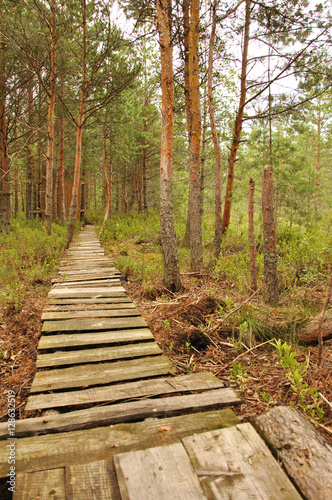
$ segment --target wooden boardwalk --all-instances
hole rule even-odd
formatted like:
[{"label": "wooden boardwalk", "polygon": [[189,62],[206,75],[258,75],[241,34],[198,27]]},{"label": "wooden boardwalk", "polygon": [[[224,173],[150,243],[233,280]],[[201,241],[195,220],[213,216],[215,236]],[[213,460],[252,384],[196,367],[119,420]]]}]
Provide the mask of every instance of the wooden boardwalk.
[{"label": "wooden boardwalk", "polygon": [[[240,424],[230,407],[242,402],[233,389],[224,387],[220,380],[208,373],[177,375],[168,358],[163,355],[147,325],[121,285],[119,273],[105,255],[92,226],[87,226],[75,240],[61,263],[59,280],[52,286],[42,318],[42,336],[38,345],[37,368],[26,410],[42,410],[41,416],[17,421],[15,430],[15,462],[16,472],[15,499],[152,499],[276,498],[301,498],[254,429],[247,423]],[[8,434],[8,424],[0,424],[0,478],[8,475],[8,441],[14,438]]]}]

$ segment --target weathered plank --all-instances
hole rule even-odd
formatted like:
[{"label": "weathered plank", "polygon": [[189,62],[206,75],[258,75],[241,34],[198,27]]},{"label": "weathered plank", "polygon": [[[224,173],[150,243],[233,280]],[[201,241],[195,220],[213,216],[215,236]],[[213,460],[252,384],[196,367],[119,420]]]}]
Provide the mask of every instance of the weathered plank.
[{"label": "weathered plank", "polygon": [[65,368],[37,372],[32,384],[31,393],[73,388],[84,387],[95,385],[103,385],[119,381],[132,380],[167,374],[173,371],[170,361],[164,356],[153,356],[155,357],[113,362],[114,363],[104,363],[101,365],[82,365]]},{"label": "weathered plank", "polygon": [[41,368],[61,366],[79,364],[92,363],[138,357],[157,355],[163,353],[156,342],[149,342],[151,343],[132,344],[123,346],[107,347],[91,349],[60,351],[48,354],[38,354],[37,359],[37,369]]},{"label": "weathered plank", "polygon": [[82,304],[83,306],[87,304],[96,304],[94,305],[103,304],[129,303],[131,303],[131,299],[127,295],[123,294],[118,294],[121,296],[107,297],[101,297],[89,298],[91,297],[83,298],[74,298],[76,297],[68,298],[48,298],[47,303],[51,305],[59,305]]},{"label": "weathered plank", "polygon": [[155,396],[166,395],[174,393],[182,393],[200,391],[220,388],[224,387],[223,383],[210,372],[186,375],[182,375],[170,378],[139,380],[135,382],[131,382],[103,387],[96,387],[92,389],[86,389],[75,391],[47,394],[30,395],[25,409],[30,410],[67,407],[73,408],[87,404],[95,404],[107,402],[112,403],[120,401],[139,399]]},{"label": "weathered plank", "polygon": [[28,473],[21,473],[17,474],[15,492],[13,496],[13,500],[25,500],[29,499],[52,500],[58,499],[59,500],[63,500],[66,498],[65,487],[65,472],[64,468],[51,468],[53,469]]},{"label": "weathered plank", "polygon": [[140,328],[136,329],[132,329],[115,331],[107,331],[81,334],[75,333],[71,334],[45,335],[41,337],[38,347],[38,351],[43,350],[65,348],[89,346],[105,344],[109,345],[113,344],[144,341],[154,340],[154,338],[151,332],[148,328]]},{"label": "weathered plank", "polygon": [[249,423],[244,423],[231,428],[185,437],[182,441],[197,474],[200,478],[202,486],[208,498],[228,499],[233,498],[255,498],[277,500],[283,499],[296,500],[302,498],[273,457],[266,445]]},{"label": "weathered plank", "polygon": [[[159,399],[149,399],[133,402],[116,404],[108,406],[94,407],[82,410],[78,410],[57,415],[49,415],[46,417],[41,417],[19,420],[16,423],[15,434],[17,437],[47,433],[67,432],[80,429],[89,428],[144,419],[171,416],[186,413],[205,411],[240,404],[242,401],[231,388],[223,388],[195,394],[167,397]],[[0,425],[0,438],[5,439],[8,435],[8,429],[6,423]]]},{"label": "weathered plank", "polygon": [[42,332],[81,331],[103,330],[120,329],[147,327],[147,322],[141,317],[133,316],[135,317],[118,317],[106,319],[87,319],[48,321],[43,322]]},{"label": "weathered plank", "polygon": [[114,496],[114,490],[117,486],[112,484],[111,478],[112,470],[111,464],[103,460],[85,464],[77,465],[73,465],[66,467],[66,498],[76,500],[113,500],[116,494]]},{"label": "weathered plank", "polygon": [[100,318],[110,318],[125,317],[136,316],[140,315],[139,311],[134,308],[123,308],[121,309],[104,309],[100,310],[94,309],[90,310],[50,311],[45,312],[42,314],[41,321],[52,321],[72,319],[83,319],[87,318],[91,319]]},{"label": "weathered plank", "polygon": [[57,312],[63,311],[62,312],[68,311],[72,312],[73,311],[95,311],[125,309],[135,309],[135,305],[131,302],[122,302],[113,304],[108,303],[104,304],[87,303],[56,305],[51,305],[44,307],[43,312],[50,312],[52,311]]},{"label": "weathered plank", "polygon": [[[177,416],[163,419],[151,419],[141,422],[135,422],[124,424],[119,424],[109,427],[101,427],[94,429],[55,434],[51,434],[20,439],[19,444],[16,448],[16,472],[32,472],[38,470],[75,465],[86,461],[90,462],[104,459],[111,460],[114,455],[118,453],[178,442],[181,437],[195,433],[236,425],[240,421],[231,409],[226,408],[221,410],[195,414]],[[9,471],[8,456],[8,440],[0,441],[0,477],[5,477]]]},{"label": "weathered plank", "polygon": [[49,298],[94,298],[111,297],[115,297],[120,296],[125,294],[125,289],[121,286],[112,286],[114,287],[100,288],[72,289],[65,290],[57,289],[52,289],[49,294]]},{"label": "weathered plank", "polygon": [[193,470],[189,459],[183,446],[179,443],[170,445],[116,455],[114,458],[115,467],[122,500],[168,500],[172,498],[174,500],[206,500],[206,497],[201,487],[200,482]]},{"label": "weathered plank", "polygon": [[115,283],[120,284],[120,281],[119,276],[115,276],[117,277],[110,277],[106,279],[93,280],[77,281],[79,280],[72,281],[74,280],[54,283],[54,285],[53,286],[57,288],[62,287],[69,287],[67,288],[76,287],[87,287],[85,286],[92,287],[113,286],[114,284]]},{"label": "weathered plank", "polygon": [[106,273],[92,274],[87,273],[84,275],[76,274],[78,275],[74,278],[70,276],[64,277],[63,276],[52,280],[52,283],[66,283],[71,281],[74,280],[77,282],[83,281],[91,281],[108,279],[113,277],[117,277],[121,275],[121,273],[114,268],[114,271],[110,273]]},{"label": "weathered plank", "polygon": [[310,499],[328,500],[332,498],[332,448],[323,437],[304,416],[291,407],[278,406],[267,413],[263,414],[256,418],[256,424],[270,446],[275,450],[283,464],[288,474],[303,494],[305,498]]}]

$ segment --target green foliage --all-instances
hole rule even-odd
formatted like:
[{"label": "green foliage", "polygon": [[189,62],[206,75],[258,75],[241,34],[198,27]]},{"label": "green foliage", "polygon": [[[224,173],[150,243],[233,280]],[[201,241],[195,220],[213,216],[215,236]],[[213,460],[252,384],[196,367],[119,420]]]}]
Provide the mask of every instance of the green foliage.
[{"label": "green foliage", "polygon": [[247,373],[245,369],[241,363],[237,363],[234,361],[232,361],[231,377],[232,377],[240,391],[244,391],[246,387],[248,381],[248,377]]},{"label": "green foliage", "polygon": [[50,287],[52,277],[66,244],[66,228],[56,224],[52,224],[52,234],[48,235],[47,231],[45,230],[43,222],[39,220],[28,220],[18,218],[13,220],[8,233],[4,232],[0,233],[1,260],[0,271],[0,300],[6,302],[13,302],[19,306],[24,298],[36,287],[41,287],[41,293],[44,286]]},{"label": "green foliage", "polygon": [[297,353],[293,350],[291,344],[283,343],[280,339],[271,345],[275,347],[281,366],[286,372],[285,376],[288,380],[294,393],[297,395],[299,408],[304,412],[309,414],[314,419],[322,420],[324,414],[324,410],[319,404],[319,394],[317,389],[308,386],[303,380],[307,370],[307,360],[300,363],[296,360]]}]

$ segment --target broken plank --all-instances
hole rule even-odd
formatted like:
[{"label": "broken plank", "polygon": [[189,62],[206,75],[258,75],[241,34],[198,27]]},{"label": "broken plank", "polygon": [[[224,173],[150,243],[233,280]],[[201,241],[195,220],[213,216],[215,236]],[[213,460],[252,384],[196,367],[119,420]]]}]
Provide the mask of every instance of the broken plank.
[{"label": "broken plank", "polygon": [[193,470],[190,461],[182,444],[176,443],[168,446],[157,447],[116,455],[114,461],[118,482],[122,500],[199,500],[206,500],[206,497],[201,487],[200,482]]},{"label": "broken plank", "polygon": [[332,449],[326,440],[314,427],[307,418],[291,407],[279,406],[256,418],[255,423],[267,442],[276,453],[283,464],[288,474],[306,498],[311,499],[328,500],[332,498]]},{"label": "broken plank", "polygon": [[51,311],[42,313],[41,321],[51,321],[73,319],[81,319],[88,318],[92,319],[97,318],[109,318],[118,317],[137,316],[140,314],[138,310],[134,308],[129,308],[127,309],[123,308],[119,310],[115,309],[107,309],[99,310],[95,309],[91,310],[60,311]]},{"label": "broken plank", "polygon": [[105,330],[148,327],[147,322],[140,316],[135,316],[133,317],[118,317],[102,319],[84,319],[70,320],[46,321],[43,323],[42,332],[47,332],[78,331]]},{"label": "broken plank", "polygon": [[80,347],[104,344],[111,344],[135,342],[153,340],[154,338],[151,332],[148,328],[136,328],[138,329],[133,329],[114,331],[107,331],[78,334],[80,333],[52,335],[45,335],[41,337],[38,346],[38,351],[43,350],[65,348]]},{"label": "broken plank", "polygon": [[39,499],[45,500],[64,499],[66,498],[65,489],[65,472],[64,468],[59,468],[27,473],[18,473],[16,478],[15,491],[13,496],[13,500]]},{"label": "broken plank", "polygon": [[33,381],[30,393],[91,386],[98,385],[103,385],[115,382],[132,380],[167,374],[173,371],[170,361],[164,356],[155,356],[151,358],[142,358],[110,363],[82,365],[65,368],[37,372]]},{"label": "broken plank", "polygon": [[[284,499],[291,500],[301,499],[300,495],[282,470],[261,438],[249,423],[244,423],[231,428],[185,437],[182,441],[194,467],[196,473],[200,478],[202,486],[208,498],[228,499],[233,498],[256,498],[276,500]],[[246,493],[241,496],[241,491]]]},{"label": "broken plank", "polygon": [[76,391],[47,394],[33,395],[29,397],[25,410],[30,410],[67,407],[73,408],[77,406],[88,404],[95,404],[107,402],[112,403],[119,401],[131,400],[145,398],[155,396],[168,395],[174,393],[182,393],[200,391],[221,388],[225,385],[210,372],[201,373],[158,379],[139,380],[135,382],[130,382],[103,387],[96,387],[92,389],[83,389]]},{"label": "broken plank", "polygon": [[150,343],[134,344],[123,346],[108,347],[91,349],[64,351],[60,351],[48,354],[38,354],[37,361],[37,368],[41,368],[88,363],[95,363],[103,361],[107,361],[137,357],[151,356],[163,353],[155,341]]},{"label": "broken plank", "polygon": [[[16,422],[15,434],[17,437],[47,433],[66,432],[85,428],[89,428],[146,419],[163,417],[187,413],[205,411],[239,404],[242,402],[231,387],[203,392],[198,394],[193,394],[138,401],[97,407],[65,413],[57,415],[50,415],[22,420]],[[8,427],[5,423],[0,425],[0,438],[5,439],[8,435]]]},{"label": "broken plank", "polygon": [[76,500],[111,500],[117,497],[116,492],[116,481],[113,477],[113,485],[111,480],[112,474],[112,464],[103,460],[79,465],[71,465],[66,468],[66,498]]},{"label": "broken plank", "polygon": [[[150,419],[145,421],[119,424],[109,427],[103,427],[87,430],[80,430],[71,432],[30,437],[20,439],[19,444],[16,448],[16,472],[31,472],[53,468],[65,467],[80,464],[85,460],[89,462],[105,459],[111,460],[115,454],[132,450],[143,449],[164,444],[167,439],[167,445],[178,441],[184,436],[228,426],[236,425],[239,421],[234,412],[229,407],[225,409],[161,419]],[[9,472],[8,455],[8,441],[4,440],[0,442],[0,477],[5,477]]]}]

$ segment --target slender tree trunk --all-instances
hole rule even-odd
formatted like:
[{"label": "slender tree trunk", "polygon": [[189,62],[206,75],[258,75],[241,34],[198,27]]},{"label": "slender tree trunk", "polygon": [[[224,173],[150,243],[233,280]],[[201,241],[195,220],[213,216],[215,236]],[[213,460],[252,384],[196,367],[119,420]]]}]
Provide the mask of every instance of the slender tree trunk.
[{"label": "slender tree trunk", "polygon": [[207,138],[206,140],[207,119],[206,121],[207,116],[207,112],[206,85],[204,85],[203,109],[202,137],[201,146],[200,171],[200,209],[201,219],[203,218],[204,210],[204,202],[205,180],[205,176],[206,154],[206,146]]},{"label": "slender tree trunk", "polygon": [[18,192],[18,173],[16,164],[15,164],[13,169],[14,185],[14,218],[16,218],[18,214],[19,205]]},{"label": "slender tree trunk", "polygon": [[316,175],[315,193],[314,198],[314,210],[317,215],[318,209],[318,204],[319,192],[321,184],[321,128],[321,101],[319,97],[317,103],[318,107],[317,114],[317,152]]},{"label": "slender tree trunk", "polygon": [[[190,105],[189,78],[189,38],[190,16],[190,0],[183,0],[182,6],[183,10],[183,34],[184,56],[184,88],[185,98],[186,114],[187,122],[188,142],[190,146],[190,124],[191,120]],[[181,245],[185,248],[190,248],[190,220],[189,203],[188,205],[188,209],[186,225],[185,234]]]},{"label": "slender tree trunk", "polygon": [[67,246],[69,246],[72,240],[74,234],[76,221],[76,213],[78,204],[80,181],[81,153],[83,124],[85,106],[86,92],[86,0],[83,0],[83,20],[82,24],[83,38],[82,63],[82,76],[79,111],[77,125],[76,138],[75,157],[74,178],[72,191],[72,195],[69,213],[69,223],[67,235]]},{"label": "slender tree trunk", "polygon": [[53,182],[54,152],[54,129],[55,107],[55,95],[56,73],[56,4],[55,0],[50,0],[50,7],[51,11],[50,22],[50,57],[51,63],[49,96],[48,113],[48,136],[46,162],[46,178],[45,201],[45,222],[48,233],[51,233],[52,212]]},{"label": "slender tree trunk", "polygon": [[200,96],[199,89],[199,59],[198,55],[199,39],[199,0],[192,0],[190,6],[189,56],[189,84],[190,106],[190,131],[189,154],[190,171],[189,182],[189,199],[190,233],[191,269],[193,272],[200,271],[203,265],[203,254],[201,228],[200,189],[200,154],[201,132]]},{"label": "slender tree trunk", "polygon": [[60,142],[60,158],[59,181],[59,208],[61,224],[64,226],[66,225],[66,219],[65,196],[65,120],[63,116],[61,118]]},{"label": "slender tree trunk", "polygon": [[262,199],[263,221],[264,249],[264,272],[265,282],[267,285],[267,294],[266,303],[277,303],[279,294],[278,289],[277,260],[278,262],[276,240],[276,226],[275,221],[274,198],[273,175],[272,165],[263,168]]},{"label": "slender tree trunk", "polygon": [[100,230],[99,236],[101,236],[104,230],[106,222],[108,218],[110,206],[110,195],[109,184],[107,168],[107,143],[106,128],[106,124],[105,122],[104,129],[103,139],[104,147],[103,170],[104,181],[106,197],[105,204],[105,208],[103,221]]},{"label": "slender tree trunk", "polygon": [[234,180],[236,159],[241,137],[245,102],[246,98],[246,79],[248,55],[250,20],[250,12],[251,0],[246,0],[246,11],[242,59],[241,83],[239,107],[234,125],[232,142],[228,165],[228,174],[225,198],[222,226],[222,234],[225,234],[230,222]]},{"label": "slender tree trunk", "polygon": [[255,242],[254,225],[254,194],[255,184],[254,180],[250,177],[249,186],[248,216],[249,240],[249,249],[250,271],[251,287],[252,291],[257,291],[257,275],[256,252]]},{"label": "slender tree trunk", "polygon": [[29,86],[28,95],[28,119],[29,135],[27,147],[27,155],[26,178],[26,218],[29,219],[31,218],[32,205],[32,201],[33,195],[32,196],[33,187],[34,169],[33,144],[34,143],[33,130],[34,125],[33,122],[33,83],[31,82]]},{"label": "slender tree trunk", "polygon": [[90,210],[91,206],[91,174],[89,169],[87,172],[87,210]]},{"label": "slender tree trunk", "polygon": [[212,23],[211,34],[209,44],[208,75],[208,97],[211,133],[213,140],[215,159],[215,224],[214,247],[214,256],[219,259],[222,236],[221,196],[221,153],[218,134],[216,125],[214,109],[213,92],[213,58],[215,35],[217,20],[216,10],[218,1],[215,0],[212,9]]},{"label": "slender tree trunk", "polygon": [[176,292],[181,288],[180,273],[178,258],[176,237],[173,218],[172,187],[173,149],[174,127],[174,87],[173,64],[173,56],[171,26],[171,18],[172,0],[157,0],[157,26],[159,34],[161,66],[162,94],[162,124],[161,147],[160,180],[160,208],[161,230],[161,238],[164,262],[164,281],[166,288]]},{"label": "slender tree trunk", "polygon": [[117,170],[116,177],[116,194],[115,205],[115,209],[116,213],[118,213],[120,209],[120,180],[119,173]]},{"label": "slender tree trunk", "polygon": [[7,146],[7,131],[6,108],[5,71],[5,61],[3,51],[2,41],[0,35],[0,156],[1,154],[0,162],[1,166],[0,173],[0,189],[2,186],[2,214],[0,214],[5,229],[8,229],[10,224],[11,214],[10,185],[10,171]]},{"label": "slender tree trunk", "polygon": [[122,195],[123,209],[125,214],[127,214],[128,209],[127,192],[127,163],[125,163],[125,166],[123,176],[122,191]]},{"label": "slender tree trunk", "polygon": [[113,211],[112,207],[113,201],[113,160],[112,156],[113,146],[112,140],[113,140],[112,132],[111,134],[110,141],[109,162],[109,212],[108,216],[110,220],[112,219]]}]

